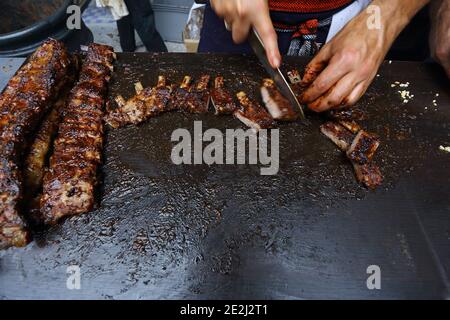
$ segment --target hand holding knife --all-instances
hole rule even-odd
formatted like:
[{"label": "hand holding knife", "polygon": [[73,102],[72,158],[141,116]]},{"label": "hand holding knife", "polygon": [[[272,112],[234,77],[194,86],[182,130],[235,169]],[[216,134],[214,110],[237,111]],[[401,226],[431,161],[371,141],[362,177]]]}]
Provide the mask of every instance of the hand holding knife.
[{"label": "hand holding knife", "polygon": [[[252,26],[248,36],[248,41],[254,52],[263,66],[270,76],[283,96],[288,99],[291,104],[295,109],[299,111],[300,118],[304,120],[304,114],[303,109],[285,77],[277,66],[275,69],[270,62],[267,56],[267,52],[265,48],[264,44],[257,30]],[[200,4],[204,4],[208,3],[208,0],[196,0],[195,2]],[[231,32],[231,26],[224,20],[226,29]]]}]

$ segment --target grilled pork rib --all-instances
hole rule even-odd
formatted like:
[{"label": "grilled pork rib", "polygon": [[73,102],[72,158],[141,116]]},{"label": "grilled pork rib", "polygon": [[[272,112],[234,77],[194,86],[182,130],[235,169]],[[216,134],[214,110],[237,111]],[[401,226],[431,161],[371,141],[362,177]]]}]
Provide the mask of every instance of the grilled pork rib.
[{"label": "grilled pork rib", "polygon": [[80,214],[90,211],[93,207],[95,200],[94,193],[97,182],[97,168],[100,163],[103,144],[103,110],[108,83],[115,55],[111,47],[97,44],[91,44],[88,49],[87,55],[81,69],[79,81],[72,90],[66,106],[62,114],[62,119],[54,145],[54,151],[50,159],[49,168],[44,177],[43,184],[43,192],[40,202],[41,213],[46,223],[54,223],[64,216]]},{"label": "grilled pork rib", "polygon": [[[356,135],[338,123],[328,122],[321,126],[320,131],[334,143],[344,152],[348,155],[350,148],[354,145],[359,145],[362,140],[374,138],[361,129]],[[348,157],[354,168],[355,174],[358,181],[368,187],[373,189],[381,184],[383,179],[379,167],[378,167],[370,161],[359,162],[360,158],[354,158]],[[371,160],[375,150],[369,149],[370,156],[366,155],[363,158]]]},{"label": "grilled pork rib", "polygon": [[372,160],[373,156],[375,152],[379,146],[379,139],[369,134],[363,130],[360,130],[356,135],[352,143],[347,151],[347,156],[351,161],[356,162],[360,164],[365,164]]},{"label": "grilled pork rib", "polygon": [[138,124],[143,122],[149,118],[167,110],[167,106],[171,95],[172,88],[166,84],[166,78],[163,76],[159,76],[157,85],[153,88],[143,88],[142,84],[139,82],[135,84],[136,95],[127,101],[124,100],[122,96],[115,97],[119,108],[109,111],[105,118],[105,120],[111,127],[116,128],[129,124]]},{"label": "grilled pork rib", "polygon": [[246,125],[251,128],[257,130],[269,128],[272,128],[275,124],[273,119],[270,115],[260,104],[255,101],[249,99],[245,92],[238,92],[237,97],[241,107],[234,111],[234,116]]},{"label": "grilled pork rib", "polygon": [[182,109],[188,112],[193,113],[207,113],[208,111],[210,99],[210,93],[208,87],[210,79],[210,75],[202,75],[196,82],[194,86],[191,88],[184,105],[181,105]]},{"label": "grilled pork rib", "polygon": [[28,235],[23,221],[18,212],[18,203],[21,199],[23,190],[21,169],[23,165],[22,160],[25,151],[32,142],[32,137],[49,108],[56,99],[60,88],[65,85],[67,72],[71,64],[71,59],[63,44],[55,40],[50,39],[37,49],[28,60],[11,79],[0,97],[0,137],[1,141],[0,150],[0,248],[11,246],[24,246],[28,240]]},{"label": "grilled pork rib", "polygon": [[273,80],[271,79],[264,79],[261,88],[260,88],[263,101],[267,109],[273,118],[273,119],[281,121],[293,121],[298,118],[298,114],[294,110],[288,99],[285,98],[278,90]]},{"label": "grilled pork rib", "polygon": [[187,104],[187,102],[191,88],[192,79],[191,77],[186,75],[178,88],[175,88],[173,95],[172,95],[168,104],[167,110],[169,111],[176,110],[183,110],[185,105]]},{"label": "grilled pork rib", "polygon": [[224,83],[224,78],[220,76],[215,78],[214,87],[211,91],[211,100],[212,104],[215,109],[215,114],[218,115],[232,114],[236,109],[237,107],[232,96],[226,89]]}]

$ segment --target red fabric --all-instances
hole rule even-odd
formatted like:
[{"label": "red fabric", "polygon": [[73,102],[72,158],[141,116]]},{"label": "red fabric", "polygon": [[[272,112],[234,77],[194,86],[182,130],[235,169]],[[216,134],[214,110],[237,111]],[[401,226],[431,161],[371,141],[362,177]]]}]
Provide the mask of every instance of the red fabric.
[{"label": "red fabric", "polygon": [[355,0],[269,0],[269,6],[271,10],[276,11],[289,12],[304,13],[321,12],[336,9],[344,6],[354,1]]}]

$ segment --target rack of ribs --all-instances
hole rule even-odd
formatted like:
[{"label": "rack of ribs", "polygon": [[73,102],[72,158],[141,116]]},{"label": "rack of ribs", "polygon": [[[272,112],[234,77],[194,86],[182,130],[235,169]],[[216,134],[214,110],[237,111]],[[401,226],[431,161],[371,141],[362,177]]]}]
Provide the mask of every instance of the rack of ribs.
[{"label": "rack of ribs", "polygon": [[62,120],[59,126],[58,134],[55,140],[53,153],[50,159],[49,167],[44,176],[42,194],[40,201],[40,209],[42,216],[46,223],[54,223],[62,217],[84,213],[92,210],[95,202],[95,189],[97,182],[97,168],[101,161],[103,142],[103,111],[107,87],[115,56],[112,47],[92,43],[88,48],[87,55],[82,65],[79,80],[72,90],[62,114]]},{"label": "rack of ribs", "polygon": [[172,87],[168,86],[164,76],[160,75],[156,86],[152,88],[148,87],[144,88],[140,82],[136,83],[135,86],[136,95],[127,101],[120,95],[115,98],[118,108],[112,110],[108,110],[108,113],[105,117],[105,122],[114,128],[122,127],[128,124],[138,124],[143,122],[151,117],[155,116],[167,110],[167,106],[172,92]]},{"label": "rack of ribs", "polygon": [[383,178],[381,173],[379,167],[372,163],[372,159],[375,152],[379,145],[379,140],[375,137],[362,130],[355,134],[355,133],[338,123],[332,122],[327,122],[321,126],[320,131],[327,137],[345,153],[353,165],[356,177],[359,182],[372,189],[378,186],[382,183]]},{"label": "rack of ribs", "polygon": [[215,115],[224,115],[231,114],[235,111],[237,107],[232,96],[226,88],[225,89],[224,78],[221,76],[217,76],[214,82],[214,86],[211,90],[211,102],[215,110]]},{"label": "rack of ribs", "polygon": [[49,39],[35,51],[27,61],[11,79],[0,97],[0,136],[1,142],[0,149],[0,248],[12,246],[24,246],[29,238],[25,223],[19,212],[19,204],[22,198],[23,188],[23,179],[21,170],[23,166],[22,160],[25,152],[32,142],[32,137],[51,105],[56,99],[60,88],[65,85],[67,72],[71,64],[71,59],[63,44],[53,39]]},{"label": "rack of ribs", "polygon": [[276,124],[270,114],[257,102],[253,100],[249,99],[246,93],[241,91],[237,95],[238,100],[240,104],[240,108],[236,109],[233,114],[238,119],[246,125],[251,128],[257,130],[271,128]]},{"label": "rack of ribs", "polygon": [[261,88],[260,87],[262,99],[267,109],[273,118],[273,119],[281,121],[293,121],[298,118],[298,114],[294,110],[288,99],[285,98],[278,90],[273,80],[271,79],[264,79]]}]

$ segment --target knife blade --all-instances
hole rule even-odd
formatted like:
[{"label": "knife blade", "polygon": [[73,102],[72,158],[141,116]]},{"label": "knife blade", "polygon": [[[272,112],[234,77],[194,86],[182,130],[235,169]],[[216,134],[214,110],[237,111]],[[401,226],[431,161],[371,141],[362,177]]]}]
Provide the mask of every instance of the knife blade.
[{"label": "knife blade", "polygon": [[256,30],[252,28],[251,32],[249,34],[248,41],[254,52],[263,66],[270,76],[283,96],[290,102],[293,107],[299,110],[299,114],[301,119],[305,118],[303,109],[289,84],[279,68],[274,69],[270,64],[267,57],[264,45],[261,38]]}]

